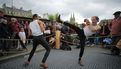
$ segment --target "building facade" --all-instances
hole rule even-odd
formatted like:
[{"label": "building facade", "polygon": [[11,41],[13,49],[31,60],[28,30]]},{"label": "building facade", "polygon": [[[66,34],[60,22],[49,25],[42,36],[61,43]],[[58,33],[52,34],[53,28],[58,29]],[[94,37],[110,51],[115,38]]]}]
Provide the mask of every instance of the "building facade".
[{"label": "building facade", "polygon": [[31,15],[32,15],[32,11],[30,10],[26,10],[28,11],[24,10],[23,10],[22,6],[20,9],[18,9],[15,7],[14,6],[10,7],[6,6],[6,4],[5,2],[2,6],[2,8],[0,8],[0,10],[4,11],[4,14],[9,15],[18,16],[27,17]]}]

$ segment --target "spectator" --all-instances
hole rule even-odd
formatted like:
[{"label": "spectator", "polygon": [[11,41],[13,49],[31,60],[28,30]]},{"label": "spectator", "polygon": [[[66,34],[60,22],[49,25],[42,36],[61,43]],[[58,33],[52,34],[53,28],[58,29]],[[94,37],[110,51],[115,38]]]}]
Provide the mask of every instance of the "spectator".
[{"label": "spectator", "polygon": [[47,26],[50,24],[46,23],[45,22],[46,27],[45,30],[48,30],[49,27]]},{"label": "spectator", "polygon": [[[10,33],[9,28],[7,24],[7,20],[3,19],[1,22],[0,27],[0,38],[5,39],[10,39]],[[7,51],[8,50],[7,47],[8,41],[6,40],[1,40],[1,47],[2,51]]]},{"label": "spectator", "polygon": [[61,29],[61,23],[60,25],[57,21],[55,26],[59,28],[60,31]]},{"label": "spectator", "polygon": [[55,34],[56,30],[56,21],[54,21],[52,25],[52,34]]},{"label": "spectator", "polygon": [[[107,23],[103,22],[101,28],[100,32],[100,36],[106,36],[110,34],[110,29],[109,31],[108,25],[105,24]],[[102,43],[105,38],[103,37],[101,38],[100,39],[100,43]]]},{"label": "spectator", "polygon": [[61,32],[65,34],[69,32],[69,31],[68,27],[63,24],[62,25]]},{"label": "spectator", "polygon": [[[46,36],[48,36],[52,35],[52,27],[51,23],[47,23],[49,24],[46,24],[46,27],[44,32]],[[46,39],[48,43],[50,39],[50,38],[51,37],[47,37]]]},{"label": "spectator", "polygon": [[[28,32],[28,38],[30,39],[34,38],[33,37],[29,29],[30,29],[29,24],[31,23],[29,22],[27,26]],[[31,43],[31,40],[28,40],[28,44]]]},{"label": "spectator", "polygon": [[[28,27],[27,29],[28,23],[28,21],[26,21],[24,25],[24,29],[25,35],[27,39],[29,38],[28,31]],[[27,41],[26,40],[25,45],[27,45]]]},{"label": "spectator", "polygon": [[[1,22],[3,22],[3,14],[4,13],[0,12],[0,25],[1,27]],[[0,40],[0,53],[2,51],[1,48],[2,44],[2,40]],[[0,36],[0,38],[1,38],[1,37]]]},{"label": "spectator", "polygon": [[[21,28],[20,32],[19,33],[20,40],[24,46],[25,48],[26,37],[25,33],[24,28]],[[18,46],[18,50],[20,47],[21,46]]]},{"label": "spectator", "polygon": [[120,53],[120,48],[119,50],[116,46],[117,42],[121,39],[121,15],[120,17],[121,11],[118,11],[113,14],[114,15],[114,19],[110,21],[108,26],[110,31],[111,31],[112,39],[112,45],[114,45],[112,48],[111,52],[113,53],[111,54],[119,55]]},{"label": "spectator", "polygon": [[[20,31],[20,24],[18,23],[16,18],[11,18],[11,23],[10,21],[9,26],[11,30],[12,34],[12,38],[17,39],[20,39],[19,35],[18,35]],[[17,47],[18,45],[18,41],[13,41],[13,46]],[[22,41],[20,40],[19,40],[20,42],[20,43],[24,49],[27,49],[24,45]]]},{"label": "spectator", "polygon": [[[87,39],[88,39],[88,36],[95,36],[96,32],[96,31],[100,30],[101,27],[97,24],[99,22],[99,18],[97,16],[93,16],[91,19],[92,23],[90,23],[88,19],[85,19],[84,22],[86,22],[86,26],[84,28],[84,32]],[[89,46],[94,46],[94,38],[89,38],[90,44]]]}]

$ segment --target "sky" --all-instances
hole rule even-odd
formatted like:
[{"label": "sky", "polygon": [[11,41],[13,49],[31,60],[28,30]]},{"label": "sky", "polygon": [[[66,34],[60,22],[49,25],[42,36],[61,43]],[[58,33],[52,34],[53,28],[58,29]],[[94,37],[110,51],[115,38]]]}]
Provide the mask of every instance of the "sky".
[{"label": "sky", "polygon": [[[61,15],[61,19],[66,21],[68,20],[69,22],[72,13],[76,14],[75,15],[76,22],[80,23],[78,24],[83,23],[84,18],[89,18],[89,19],[93,16],[97,16],[101,19],[99,20],[106,19],[110,19],[114,18],[113,15],[113,13],[117,11],[121,11],[121,0],[13,0],[13,5],[17,8],[23,7],[24,10],[29,10],[31,9],[33,14],[35,14],[35,13],[40,15],[41,17],[44,13],[53,14],[59,13]],[[4,2],[5,3],[6,3],[7,6],[12,6],[12,0],[0,0],[0,8]]]}]

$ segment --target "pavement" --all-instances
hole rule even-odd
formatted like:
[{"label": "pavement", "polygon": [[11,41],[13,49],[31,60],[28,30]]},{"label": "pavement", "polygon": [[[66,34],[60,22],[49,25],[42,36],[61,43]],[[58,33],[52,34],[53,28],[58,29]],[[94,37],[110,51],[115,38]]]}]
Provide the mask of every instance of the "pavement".
[{"label": "pavement", "polygon": [[[71,51],[67,51],[61,50],[52,49],[50,54],[48,58],[46,63],[47,63],[49,67],[48,69],[121,69],[121,56],[117,56],[111,55],[109,49],[105,49],[95,45],[94,47],[86,47],[85,50],[82,60],[82,61],[84,65],[85,66],[80,66],[78,63],[78,61],[79,49],[77,49],[73,46],[72,45],[72,49]],[[44,69],[38,65],[40,64],[40,63],[44,55],[45,51],[46,50],[42,50],[44,51],[36,52],[31,61],[29,65],[28,66],[24,66],[24,60],[25,62],[28,58],[28,54],[26,54],[22,56],[20,56],[16,58],[9,60],[0,64],[0,69]]]},{"label": "pavement", "polygon": [[[11,50],[7,52],[4,52],[4,56],[1,56],[0,59],[0,63],[4,62],[5,61],[10,60],[14,58],[28,54],[29,54],[32,48],[32,43],[30,44],[28,44],[27,47],[28,50],[16,50],[18,49]],[[36,52],[42,51],[45,50],[41,45],[39,45],[36,50]]]}]

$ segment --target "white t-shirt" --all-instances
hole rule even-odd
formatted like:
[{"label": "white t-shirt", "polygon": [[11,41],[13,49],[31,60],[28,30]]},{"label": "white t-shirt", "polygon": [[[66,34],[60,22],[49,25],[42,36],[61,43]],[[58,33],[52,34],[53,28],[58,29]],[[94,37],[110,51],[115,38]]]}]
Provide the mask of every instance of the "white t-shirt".
[{"label": "white t-shirt", "polygon": [[[86,37],[92,36],[92,35],[96,33],[94,30],[94,32],[90,30],[88,26],[87,26],[82,29],[84,29],[84,33]],[[90,26],[92,26],[94,28],[96,28],[97,25],[95,26],[94,27],[91,23]]]},{"label": "white t-shirt", "polygon": [[40,27],[38,23],[38,20],[35,20],[31,22],[30,25],[29,25],[32,32],[32,35],[35,36],[43,35],[43,32],[42,32]]},{"label": "white t-shirt", "polygon": [[23,42],[24,43],[25,43],[26,37],[25,32],[19,32],[19,36],[20,38]]}]

